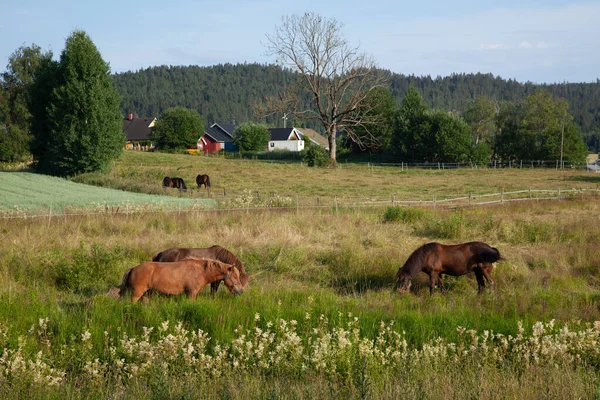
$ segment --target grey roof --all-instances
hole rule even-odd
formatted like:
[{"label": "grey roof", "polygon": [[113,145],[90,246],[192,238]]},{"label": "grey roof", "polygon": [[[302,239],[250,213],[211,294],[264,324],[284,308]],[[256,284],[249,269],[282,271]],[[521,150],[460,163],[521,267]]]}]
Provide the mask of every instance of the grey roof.
[{"label": "grey roof", "polygon": [[222,131],[232,137],[234,133],[234,132],[238,125],[234,124],[226,124],[212,123],[214,124],[210,126],[213,128],[218,129]]},{"label": "grey roof", "polygon": [[214,125],[205,129],[205,134],[213,139],[217,142],[233,142],[233,138],[222,130],[215,127],[216,123]]},{"label": "grey roof", "polygon": [[288,140],[294,128],[293,127],[291,128],[269,128],[269,133],[272,141],[283,141]]}]

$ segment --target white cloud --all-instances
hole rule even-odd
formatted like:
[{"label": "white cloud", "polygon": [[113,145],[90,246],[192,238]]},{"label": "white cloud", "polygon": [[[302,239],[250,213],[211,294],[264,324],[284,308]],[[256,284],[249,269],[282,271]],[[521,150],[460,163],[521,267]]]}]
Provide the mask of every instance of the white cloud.
[{"label": "white cloud", "polygon": [[524,41],[520,43],[518,47],[524,49],[529,49],[533,48],[533,45],[530,43],[526,41]]},{"label": "white cloud", "polygon": [[500,50],[509,49],[510,47],[510,46],[503,44],[482,44],[479,46],[483,49],[488,50]]}]

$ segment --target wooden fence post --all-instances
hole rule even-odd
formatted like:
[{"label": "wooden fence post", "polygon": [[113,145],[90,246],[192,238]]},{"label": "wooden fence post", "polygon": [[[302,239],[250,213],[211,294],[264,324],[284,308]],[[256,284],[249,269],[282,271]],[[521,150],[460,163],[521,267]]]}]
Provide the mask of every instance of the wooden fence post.
[{"label": "wooden fence post", "polygon": [[338,207],[337,196],[334,196],[335,208],[336,216],[338,216]]}]

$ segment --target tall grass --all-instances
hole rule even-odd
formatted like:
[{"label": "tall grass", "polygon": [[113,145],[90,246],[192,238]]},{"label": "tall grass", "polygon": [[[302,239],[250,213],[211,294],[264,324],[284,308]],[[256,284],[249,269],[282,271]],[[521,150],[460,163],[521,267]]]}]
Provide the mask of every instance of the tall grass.
[{"label": "tall grass", "polygon": [[[220,213],[104,215],[39,220],[0,220],[0,278],[0,339],[4,361],[0,369],[15,366],[0,384],[3,397],[142,397],[190,397],[263,398],[267,397],[438,398],[474,396],[494,398],[498,395],[565,397],[567,384],[574,395],[588,398],[597,395],[599,364],[592,347],[571,348],[581,338],[596,340],[594,331],[571,322],[591,323],[600,320],[600,252],[597,214],[600,208],[595,202],[567,201],[455,211],[427,211],[416,208],[381,210],[295,210],[291,212],[251,211]],[[251,277],[247,292],[236,299],[222,289],[214,299],[206,291],[195,301],[154,295],[147,303],[135,304],[107,297],[105,293],[120,282],[123,272],[168,246],[201,247],[219,244],[241,256]],[[414,279],[414,292],[403,297],[391,292],[394,276],[414,248],[429,241],[452,243],[481,239],[499,248],[506,260],[498,263],[493,273],[498,289],[478,296],[473,276],[444,278],[449,292],[429,297],[425,274]],[[477,330],[479,347],[485,331],[516,338],[523,324],[523,342],[515,343],[506,359],[480,355],[452,360],[433,357],[426,362],[385,365],[360,353],[361,343],[377,340],[383,322],[393,336],[400,335],[411,356],[459,346],[468,330]],[[227,346],[218,377],[198,370],[196,364],[185,364],[183,354],[175,360],[163,349],[167,335],[179,353],[199,330],[211,338],[201,352],[194,341],[193,357],[214,357]],[[279,364],[257,369],[261,359],[255,354],[234,366],[236,347],[250,341],[259,347],[256,328],[274,335],[267,347],[283,357]],[[518,354],[536,354],[560,338],[570,350],[526,365],[517,360]],[[312,364],[318,342],[337,366],[335,375]],[[339,345],[328,348],[321,341],[329,335],[339,341],[340,329],[349,332],[349,351],[338,353]],[[296,337],[280,328],[281,320],[292,323],[300,344],[287,343]],[[543,321],[546,334],[535,337],[536,322]],[[135,339],[137,353],[127,353],[125,344]],[[180,321],[187,340],[172,330]],[[503,351],[501,339],[488,349]],[[144,367],[150,352],[158,358]],[[573,337],[559,330],[569,324]],[[159,331],[164,321],[169,321],[169,331]],[[130,375],[137,365],[144,373]],[[385,348],[393,351],[393,342],[385,342]],[[61,381],[52,387],[52,377]],[[545,325],[555,319],[552,329]]]}]

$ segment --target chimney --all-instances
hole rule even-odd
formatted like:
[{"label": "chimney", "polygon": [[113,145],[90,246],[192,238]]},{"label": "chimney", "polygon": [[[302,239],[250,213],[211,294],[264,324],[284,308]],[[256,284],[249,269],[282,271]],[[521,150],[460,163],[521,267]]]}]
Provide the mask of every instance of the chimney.
[{"label": "chimney", "polygon": [[133,114],[131,111],[128,115],[128,118],[131,122],[133,119]]}]

